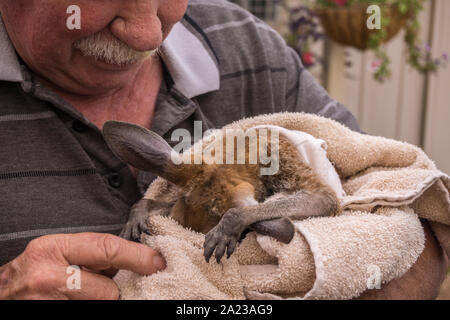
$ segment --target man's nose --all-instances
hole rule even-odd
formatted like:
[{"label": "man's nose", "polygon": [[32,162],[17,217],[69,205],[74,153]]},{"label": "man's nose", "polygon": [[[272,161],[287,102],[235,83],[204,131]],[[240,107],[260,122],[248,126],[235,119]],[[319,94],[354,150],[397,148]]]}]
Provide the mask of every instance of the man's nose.
[{"label": "man's nose", "polygon": [[158,8],[158,0],[124,0],[122,8],[117,14],[117,16],[111,24],[110,29],[113,35],[137,51],[147,51],[152,50],[161,45],[163,36],[161,23],[159,17],[157,16]]}]

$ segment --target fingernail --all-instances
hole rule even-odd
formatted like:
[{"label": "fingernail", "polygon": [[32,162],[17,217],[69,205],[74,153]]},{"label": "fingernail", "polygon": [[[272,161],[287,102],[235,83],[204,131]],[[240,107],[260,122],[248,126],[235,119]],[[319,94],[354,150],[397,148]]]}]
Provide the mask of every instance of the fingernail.
[{"label": "fingernail", "polygon": [[156,254],[153,258],[153,263],[154,267],[158,270],[161,270],[165,269],[166,265],[165,261],[164,260],[161,256],[157,255]]}]

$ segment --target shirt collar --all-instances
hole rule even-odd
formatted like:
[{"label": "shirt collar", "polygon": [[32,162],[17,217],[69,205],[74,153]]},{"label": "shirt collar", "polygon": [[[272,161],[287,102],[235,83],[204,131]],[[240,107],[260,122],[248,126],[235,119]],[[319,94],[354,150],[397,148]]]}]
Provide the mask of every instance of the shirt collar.
[{"label": "shirt collar", "polygon": [[[199,39],[180,22],[173,26],[173,28],[161,47],[161,56],[172,78],[175,88],[189,99],[193,97],[213,91],[218,90],[220,85],[220,76],[219,71],[214,59]],[[0,81],[22,82],[24,79],[17,54],[9,38],[0,15]]]}]

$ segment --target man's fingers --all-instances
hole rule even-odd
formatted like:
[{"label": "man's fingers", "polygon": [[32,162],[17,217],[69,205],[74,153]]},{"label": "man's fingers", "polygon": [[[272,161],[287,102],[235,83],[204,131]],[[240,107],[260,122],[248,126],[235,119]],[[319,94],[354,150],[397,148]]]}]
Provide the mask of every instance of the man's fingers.
[{"label": "man's fingers", "polygon": [[68,299],[73,300],[117,300],[119,297],[119,290],[117,286],[114,281],[104,276],[86,271],[81,271],[80,276],[79,283],[74,284],[72,287],[65,286],[67,287],[63,290],[63,293]]},{"label": "man's fingers", "polygon": [[109,269],[101,270],[91,269],[84,266],[81,266],[81,270],[106,276],[110,278],[112,278],[116,275],[119,270],[113,267],[107,268]]},{"label": "man's fingers", "polygon": [[69,264],[86,266],[91,269],[98,270],[104,270],[112,268],[129,270],[140,274],[147,275],[154,273],[165,268],[165,262],[158,252],[147,246],[139,243],[131,242],[110,234],[88,233],[80,233],[65,236],[61,235],[59,241],[61,249],[65,258]]},{"label": "man's fingers", "polygon": [[112,278],[116,275],[119,270],[113,267],[107,269],[102,271],[101,274],[102,274],[110,278]]}]

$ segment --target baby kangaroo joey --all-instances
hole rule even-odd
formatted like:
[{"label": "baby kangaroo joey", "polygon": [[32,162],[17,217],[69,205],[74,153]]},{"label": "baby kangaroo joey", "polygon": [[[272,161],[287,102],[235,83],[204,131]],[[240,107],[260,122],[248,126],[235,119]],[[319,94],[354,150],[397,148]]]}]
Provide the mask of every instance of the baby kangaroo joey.
[{"label": "baby kangaroo joey", "polygon": [[[297,150],[286,138],[280,135],[277,146],[267,145],[269,154],[275,154],[275,146],[278,154],[273,160],[278,161],[278,170],[272,174],[262,175],[260,169],[267,166],[258,159],[251,164],[249,151],[261,138],[260,129],[256,129],[256,139],[245,139],[245,164],[236,163],[226,164],[230,161],[209,161],[205,153],[200,164],[181,162],[181,159],[194,159],[195,150],[188,150],[182,154],[175,152],[162,137],[151,131],[136,125],[117,121],[107,121],[103,128],[103,135],[108,145],[115,155],[135,168],[153,173],[167,180],[177,191],[179,196],[174,204],[157,199],[143,199],[134,205],[130,213],[130,217],[120,236],[127,239],[138,240],[142,232],[149,233],[146,222],[150,214],[169,216],[184,226],[205,234],[204,255],[207,263],[215,251],[215,257],[218,263],[226,253],[228,257],[234,252],[243,232],[249,229],[261,234],[271,236],[284,243],[289,243],[296,232],[290,219],[298,220],[316,216],[330,216],[338,214],[341,209],[336,195],[332,188],[321,179],[310,166],[304,163]],[[227,145],[224,135],[223,146]],[[208,156],[218,156],[212,153]],[[206,142],[201,147],[205,148]]]}]

